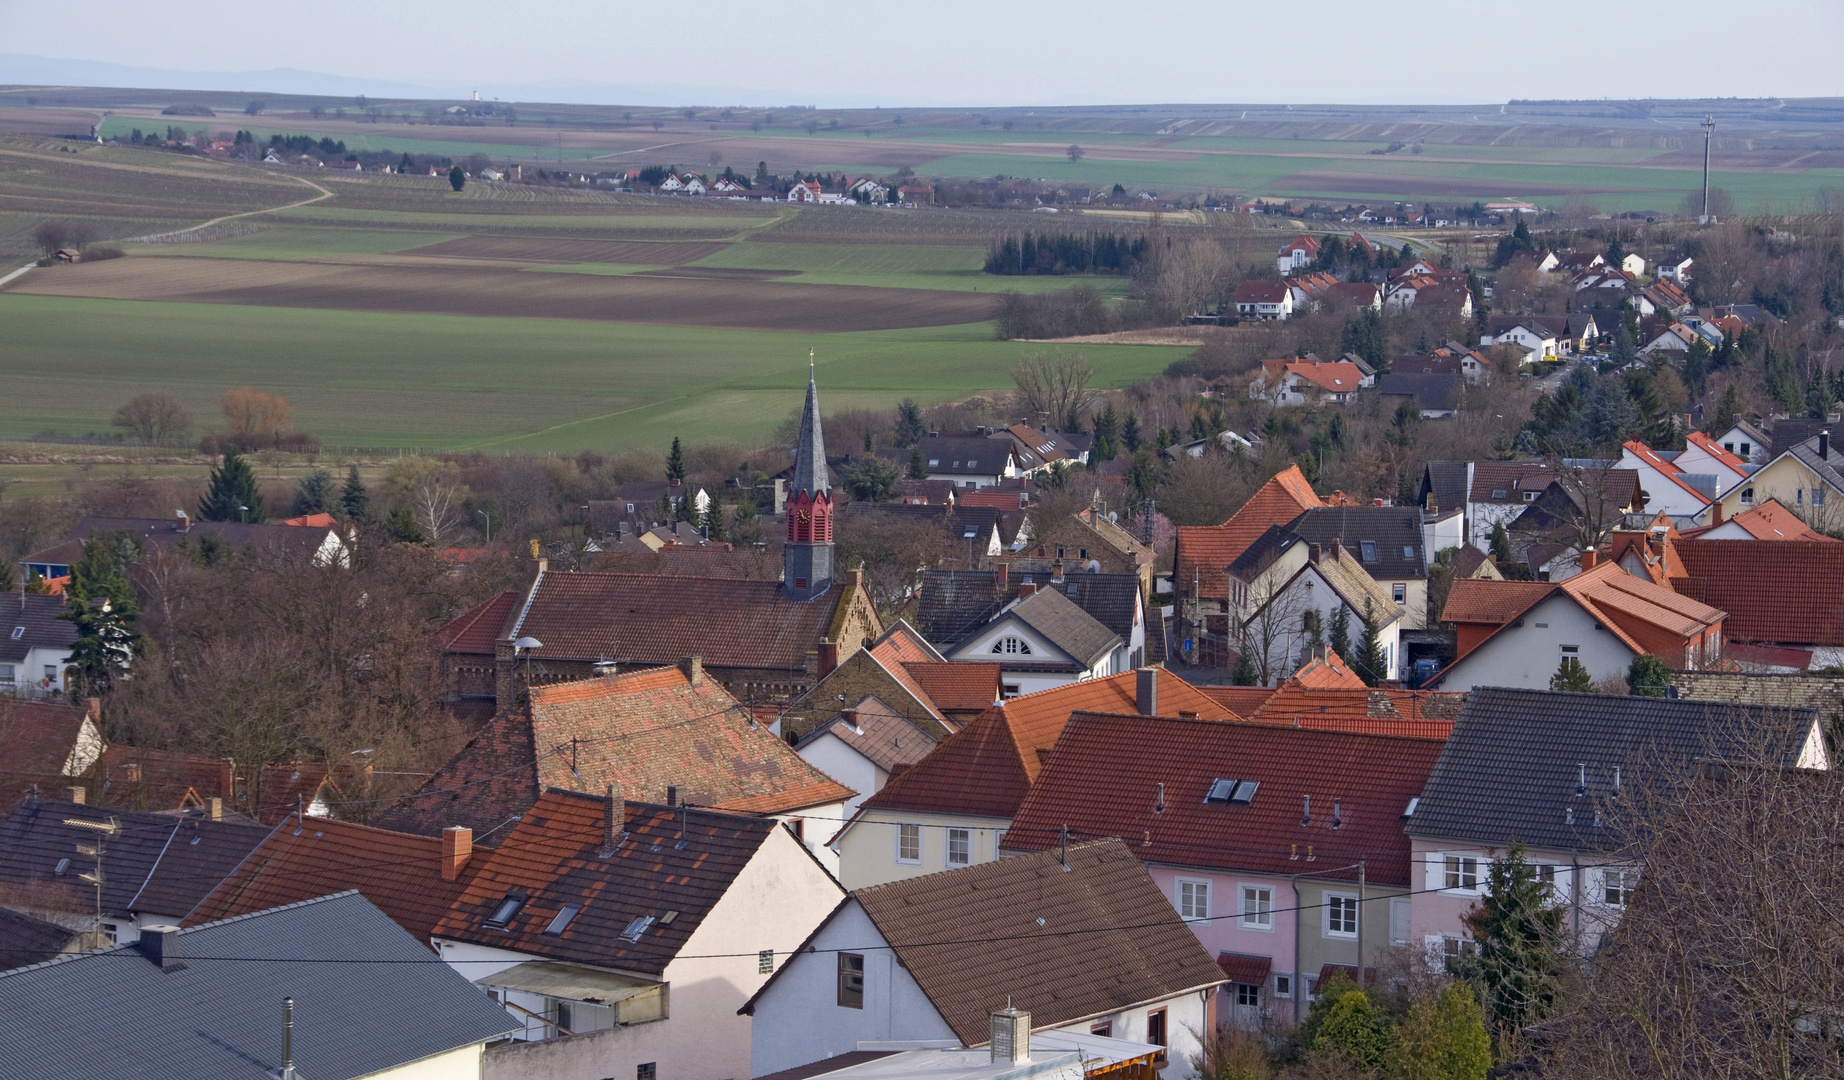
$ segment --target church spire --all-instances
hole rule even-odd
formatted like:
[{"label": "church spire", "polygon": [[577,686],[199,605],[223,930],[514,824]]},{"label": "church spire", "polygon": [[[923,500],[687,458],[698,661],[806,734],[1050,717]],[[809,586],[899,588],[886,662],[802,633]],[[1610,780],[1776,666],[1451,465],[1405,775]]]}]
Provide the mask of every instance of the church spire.
[{"label": "church spire", "polygon": [[791,497],[807,493],[815,496],[830,489],[812,355],[810,350],[810,378],[800,427],[794,474],[789,493]]},{"label": "church spire", "polygon": [[793,477],[786,503],[786,542],[784,546],[783,590],[789,598],[802,601],[814,599],[829,590],[833,573],[832,501],[822,432],[812,355],[810,351],[810,379],[801,424]]}]

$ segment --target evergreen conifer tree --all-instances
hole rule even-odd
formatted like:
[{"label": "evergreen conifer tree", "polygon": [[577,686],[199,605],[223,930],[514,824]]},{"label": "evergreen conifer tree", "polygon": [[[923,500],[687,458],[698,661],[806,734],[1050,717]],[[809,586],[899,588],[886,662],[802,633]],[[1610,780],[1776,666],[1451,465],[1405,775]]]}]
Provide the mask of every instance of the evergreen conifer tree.
[{"label": "evergreen conifer tree", "polygon": [[1354,665],[1356,671],[1367,685],[1375,686],[1388,677],[1382,646],[1379,621],[1372,601],[1367,597],[1358,647],[1359,659]]},{"label": "evergreen conifer tree", "polygon": [[915,480],[924,480],[928,479],[927,463],[919,447],[916,447],[911,454],[908,469],[908,478]]},{"label": "evergreen conifer tree", "polygon": [[1485,894],[1463,919],[1476,944],[1477,954],[1457,961],[1455,974],[1473,983],[1481,994],[1487,1025],[1502,1040],[1547,1017],[1558,998],[1563,962],[1561,951],[1564,909],[1554,901],[1551,886],[1540,880],[1536,868],[1525,861],[1523,844],[1513,841],[1502,858],[1491,862]]},{"label": "evergreen conifer tree", "polygon": [[411,544],[426,544],[427,539],[410,511],[406,508],[399,508],[390,515],[386,523],[386,534],[391,542]]},{"label": "evergreen conifer tree", "polygon": [[140,652],[141,640],[133,625],[138,617],[138,602],[125,569],[139,554],[139,545],[130,532],[93,533],[84,544],[81,560],[71,567],[70,581],[65,590],[67,609],[57,617],[73,623],[77,633],[69,654],[72,695],[80,697],[105,694],[128,669],[130,662]]},{"label": "evergreen conifer tree", "polygon": [[342,514],[349,522],[362,523],[368,519],[369,499],[367,491],[360,478],[357,466],[353,465],[349,469],[338,503]]},{"label": "evergreen conifer tree", "polygon": [[680,437],[675,436],[672,441],[669,453],[666,469],[666,478],[669,484],[675,482],[683,483],[686,473]]},{"label": "evergreen conifer tree", "polygon": [[1121,431],[1121,442],[1129,453],[1137,452],[1143,440],[1139,421],[1136,413],[1127,413]]},{"label": "evergreen conifer tree", "polygon": [[1551,691],[1589,693],[1596,692],[1594,681],[1576,657],[1563,657],[1548,686]]},{"label": "evergreen conifer tree", "polygon": [[1349,610],[1344,604],[1340,603],[1334,609],[1328,622],[1327,631],[1327,645],[1349,664],[1351,660]]},{"label": "evergreen conifer tree", "polygon": [[920,407],[913,399],[907,398],[898,404],[898,417],[895,429],[895,445],[900,448],[915,445],[926,433]]},{"label": "evergreen conifer tree", "polygon": [[333,476],[327,469],[316,469],[299,481],[290,513],[295,517],[330,512],[333,494]]},{"label": "evergreen conifer tree", "polygon": [[1640,696],[1665,697],[1670,683],[1671,671],[1659,657],[1649,653],[1643,653],[1634,657],[1629,668],[1628,680],[1630,696]]},{"label": "evergreen conifer tree", "polygon": [[211,474],[208,491],[199,506],[198,518],[205,521],[245,522],[258,523],[266,521],[266,514],[253,472],[247,460],[233,449],[226,453],[221,463]]}]

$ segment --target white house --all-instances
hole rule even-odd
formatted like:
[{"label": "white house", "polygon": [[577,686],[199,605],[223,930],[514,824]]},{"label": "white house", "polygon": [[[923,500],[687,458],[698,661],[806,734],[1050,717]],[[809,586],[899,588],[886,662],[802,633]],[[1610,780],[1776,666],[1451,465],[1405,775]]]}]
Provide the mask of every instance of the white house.
[{"label": "white house", "polygon": [[1026,694],[1068,683],[1118,674],[1130,668],[1133,646],[1065,596],[1058,582],[1040,587],[1031,583],[1021,587],[1019,598],[946,652],[948,659],[1001,663],[1001,685],[1017,688],[1015,693]]},{"label": "white house", "polygon": [[[1063,848],[857,890],[846,897],[742,1008],[754,1020],[747,1075],[760,1076],[857,1050],[861,1043],[928,1040],[972,1049],[993,1044],[991,1013],[1009,1005],[1029,1031],[1078,1032],[1164,1047],[1163,1077],[1190,1080],[1202,1033],[1215,1030],[1215,992],[1226,978],[1124,843],[1113,839],[1071,844]],[[1100,927],[1101,940],[1073,947],[1068,931]]]},{"label": "white house", "polygon": [[1687,256],[1674,256],[1661,261],[1656,268],[1655,277],[1682,285],[1688,284],[1695,261]]},{"label": "white house", "polygon": [[823,192],[820,184],[816,181],[797,181],[790,188],[786,196],[786,201],[793,203],[802,203],[817,204],[821,199]]},{"label": "white house", "polygon": [[1233,302],[1240,318],[1263,320],[1284,320],[1290,317],[1294,310],[1293,292],[1284,282],[1251,280],[1242,282],[1237,288]]},{"label": "white house", "polygon": [[1648,358],[1657,352],[1674,353],[1679,354],[1673,359],[1680,367],[1683,362],[1683,354],[1687,353],[1692,344],[1700,339],[1698,333],[1681,323],[1674,322],[1664,329],[1653,339],[1639,348],[1639,354]]},{"label": "white house", "polygon": [[1646,262],[1643,256],[1637,253],[1628,253],[1621,260],[1619,267],[1623,272],[1637,276],[1644,275],[1646,271]]},{"label": "white house", "polygon": [[21,593],[15,596],[0,597],[0,695],[38,698],[66,691],[66,668],[76,636],[75,624],[59,617],[66,609],[63,596]]},{"label": "white house", "polygon": [[518,1080],[536,1075],[561,1080],[600,1080],[603,1076],[738,1077],[750,1075],[751,1022],[737,1011],[839,903],[841,888],[786,826],[772,820],[678,806],[624,803],[618,794],[591,795],[552,788],[521,818],[434,929],[434,942],[440,957],[499,1002],[519,1025],[512,1044],[487,1055],[485,1080]]},{"label": "white house", "polygon": [[1309,266],[1318,255],[1320,248],[1319,242],[1312,236],[1303,234],[1283,245],[1279,250],[1276,260],[1277,271],[1282,275],[1286,276]]},{"label": "white house", "polygon": [[1542,327],[1527,323],[1520,323],[1500,333],[1481,335],[1480,346],[1490,346],[1496,344],[1515,344],[1534,354],[1532,358],[1553,359],[1558,356],[1558,342],[1554,333]]},{"label": "white house", "polygon": [[936,747],[937,739],[872,695],[817,725],[794,744],[794,750],[806,761],[858,793],[844,805],[845,816],[854,815],[865,800],[885,786],[893,772],[917,763]]},{"label": "white house", "polygon": [[1752,474],[1752,468],[1746,459],[1726,449],[1710,436],[1700,432],[1691,432],[1686,437],[1686,448],[1678,453],[1671,463],[1681,471],[1688,474],[1706,474],[1716,477],[1715,494],[1719,497]]},{"label": "white house", "polygon": [[685,186],[678,176],[668,173],[659,183],[656,190],[662,193],[680,193],[684,191]]},{"label": "white house", "polygon": [[1330,626],[1338,609],[1344,608],[1354,643],[1369,611],[1376,621],[1383,669],[1375,674],[1376,679],[1393,679],[1401,656],[1400,639],[1407,611],[1388,589],[1377,582],[1344,544],[1335,541],[1327,548],[1295,540],[1281,557],[1264,566],[1254,552],[1245,552],[1237,563],[1255,568],[1245,580],[1233,570],[1227,575],[1232,613],[1240,629],[1231,636],[1257,655],[1257,666],[1267,671],[1271,682],[1278,682],[1294,669],[1296,659],[1308,652],[1307,613],[1317,613],[1320,627]]},{"label": "white house", "polygon": [[1295,406],[1315,402],[1344,405],[1361,389],[1375,385],[1375,374],[1367,374],[1355,364],[1345,360],[1329,361],[1272,359],[1262,361],[1262,371],[1250,384],[1249,396],[1253,399],[1269,401],[1278,406]]},{"label": "white house", "polygon": [[1669,460],[1635,440],[1623,444],[1619,467],[1635,470],[1647,501],[1638,509],[1650,515],[1663,511],[1681,524],[1702,524],[1707,522],[1711,505],[1719,493],[1717,477],[1711,474],[1690,473],[1674,460]]}]

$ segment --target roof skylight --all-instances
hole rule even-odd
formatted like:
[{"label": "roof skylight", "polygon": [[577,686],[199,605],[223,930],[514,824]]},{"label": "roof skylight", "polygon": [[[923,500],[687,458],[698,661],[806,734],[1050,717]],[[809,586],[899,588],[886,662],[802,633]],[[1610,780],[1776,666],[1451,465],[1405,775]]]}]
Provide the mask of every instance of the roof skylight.
[{"label": "roof skylight", "polygon": [[490,928],[505,929],[527,901],[528,897],[512,892],[508,892],[484,925]]},{"label": "roof skylight", "polygon": [[630,942],[637,942],[640,938],[655,922],[655,918],[649,915],[637,917],[629,923],[620,935],[621,939]]},{"label": "roof skylight", "polygon": [[564,931],[581,909],[581,905],[575,904],[565,904],[560,909],[557,914],[546,927],[543,933],[547,935],[559,935]]}]

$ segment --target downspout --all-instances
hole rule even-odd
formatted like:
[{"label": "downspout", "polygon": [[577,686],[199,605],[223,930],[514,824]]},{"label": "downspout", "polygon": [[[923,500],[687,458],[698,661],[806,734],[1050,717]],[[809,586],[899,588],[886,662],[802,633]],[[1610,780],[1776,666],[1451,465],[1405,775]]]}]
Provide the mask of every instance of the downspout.
[{"label": "downspout", "polygon": [[1576,955],[1580,956],[1580,923],[1582,883],[1578,855],[1571,854],[1571,903],[1573,928],[1572,932],[1573,946]]},{"label": "downspout", "polygon": [[1300,970],[1301,950],[1301,930],[1303,917],[1302,900],[1298,884],[1299,874],[1289,876],[1294,899],[1295,932],[1294,937],[1292,987],[1293,1009],[1293,1021],[1297,1026],[1301,1021],[1302,974]]}]

